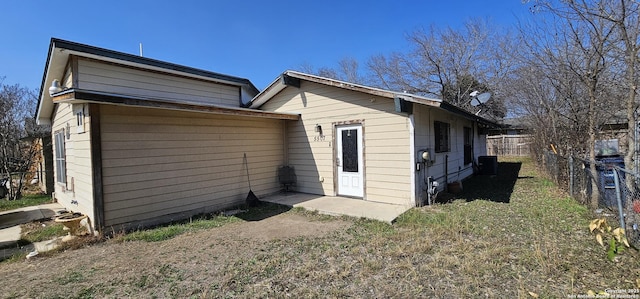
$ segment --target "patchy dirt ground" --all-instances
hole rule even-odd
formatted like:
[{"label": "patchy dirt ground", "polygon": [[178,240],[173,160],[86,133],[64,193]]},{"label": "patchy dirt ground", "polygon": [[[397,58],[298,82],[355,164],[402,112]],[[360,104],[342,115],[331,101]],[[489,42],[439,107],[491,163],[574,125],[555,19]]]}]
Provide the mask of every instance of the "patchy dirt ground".
[{"label": "patchy dirt ground", "polygon": [[[177,295],[181,297],[185,295],[184,290],[191,289],[196,293],[201,294],[200,289],[205,289],[224,278],[224,270],[231,262],[250,260],[265,250],[267,244],[275,241],[296,238],[321,238],[336,231],[343,230],[351,225],[350,221],[339,220],[329,221],[315,220],[298,213],[284,213],[261,220],[233,223],[217,228],[183,234],[169,240],[160,242],[146,242],[142,241],[124,242],[112,240],[85,248],[58,253],[25,261],[0,264],[0,277],[3,277],[0,291],[4,298],[18,297],[51,298],[74,298],[93,297],[93,293],[117,297],[128,297],[136,293],[135,297],[161,297]],[[174,288],[182,290],[174,293],[160,285],[175,284]]]},{"label": "patchy dirt ground", "polygon": [[626,249],[611,261],[607,257],[607,250],[598,244],[588,229],[589,221],[597,216],[562,193],[536,171],[532,163],[511,162],[501,164],[498,177],[481,177],[465,182],[465,191],[449,203],[413,209],[402,215],[394,225],[359,219],[320,216],[293,210],[238,216],[238,221],[226,222],[223,226],[192,231],[160,242],[127,241],[117,238],[78,249],[38,257],[34,259],[0,264],[0,297],[7,298],[320,298],[561,298],[585,296],[611,290],[634,296],[640,287],[640,253],[634,249]]}]

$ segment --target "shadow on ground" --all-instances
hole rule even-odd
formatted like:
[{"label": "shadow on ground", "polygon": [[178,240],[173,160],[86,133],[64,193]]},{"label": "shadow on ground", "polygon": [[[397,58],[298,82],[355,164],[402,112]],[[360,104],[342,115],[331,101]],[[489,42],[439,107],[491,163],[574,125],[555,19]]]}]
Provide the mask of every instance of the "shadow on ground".
[{"label": "shadow on ground", "polygon": [[291,207],[283,205],[264,202],[260,202],[259,206],[251,207],[245,212],[238,214],[235,216],[246,221],[258,221],[266,219],[286,212],[292,209]]},{"label": "shadow on ground", "polygon": [[41,209],[23,210],[4,212],[0,215],[0,229],[3,229],[31,222],[36,220],[48,218],[55,216],[56,211],[49,209],[39,208]]},{"label": "shadow on ground", "polygon": [[482,200],[486,200],[503,203],[509,203],[515,184],[518,179],[528,179],[532,177],[519,177],[519,172],[523,163],[520,162],[498,162],[498,175],[476,175],[463,182],[463,192],[454,197],[458,199],[464,199],[467,201]]}]

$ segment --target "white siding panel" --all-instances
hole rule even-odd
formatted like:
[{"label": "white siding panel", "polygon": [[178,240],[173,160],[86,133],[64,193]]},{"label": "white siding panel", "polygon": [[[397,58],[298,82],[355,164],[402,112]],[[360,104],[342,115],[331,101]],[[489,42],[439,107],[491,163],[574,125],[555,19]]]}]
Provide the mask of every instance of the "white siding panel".
[{"label": "white siding panel", "polygon": [[487,155],[487,135],[485,134],[482,135],[478,134],[478,130],[477,125],[474,129],[474,158],[478,159],[476,158],[479,156],[483,156]]},{"label": "white siding panel", "polygon": [[205,212],[227,208],[244,203],[249,190],[243,154],[247,154],[252,190],[259,196],[277,192],[280,188],[277,178],[277,168],[283,164],[283,121],[277,120],[170,111],[156,109],[128,108],[113,106],[101,106],[101,116],[104,196],[105,206],[105,220],[107,225],[121,225],[131,222],[142,222],[163,217],[185,218],[198,212]]},{"label": "white siding panel", "polygon": [[185,78],[178,76],[141,70],[87,59],[78,58],[78,88],[82,89],[159,99],[182,101],[191,103],[214,104],[225,106],[239,107],[240,102],[240,87]]}]

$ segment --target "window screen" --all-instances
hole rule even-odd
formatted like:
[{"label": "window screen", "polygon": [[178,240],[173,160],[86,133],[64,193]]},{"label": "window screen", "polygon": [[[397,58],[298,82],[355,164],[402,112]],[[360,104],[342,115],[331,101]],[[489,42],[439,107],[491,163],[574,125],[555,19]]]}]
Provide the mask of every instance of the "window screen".
[{"label": "window screen", "polygon": [[435,152],[439,153],[440,152],[446,152],[450,151],[450,142],[449,138],[450,130],[450,125],[447,123],[436,121],[434,123],[435,145]]},{"label": "window screen", "polygon": [[66,167],[65,144],[65,134],[64,129],[54,132],[55,146],[55,152],[56,174],[56,182],[66,184]]}]

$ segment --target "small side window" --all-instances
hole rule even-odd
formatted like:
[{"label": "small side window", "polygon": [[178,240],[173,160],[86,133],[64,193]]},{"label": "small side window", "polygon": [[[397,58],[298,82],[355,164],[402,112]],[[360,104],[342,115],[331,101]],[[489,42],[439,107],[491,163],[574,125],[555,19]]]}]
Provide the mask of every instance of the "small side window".
[{"label": "small side window", "polygon": [[61,184],[66,185],[66,164],[65,141],[65,130],[61,129],[54,133],[55,151],[55,161],[56,165],[55,170],[55,176],[56,182]]},{"label": "small side window", "polygon": [[83,104],[73,105],[73,110],[75,114],[76,118],[76,123],[77,133],[84,133],[85,131],[85,121],[84,106]]},{"label": "small side window", "polygon": [[450,152],[450,125],[447,123],[436,121],[434,123],[435,145],[434,149],[436,153],[446,152]]}]

